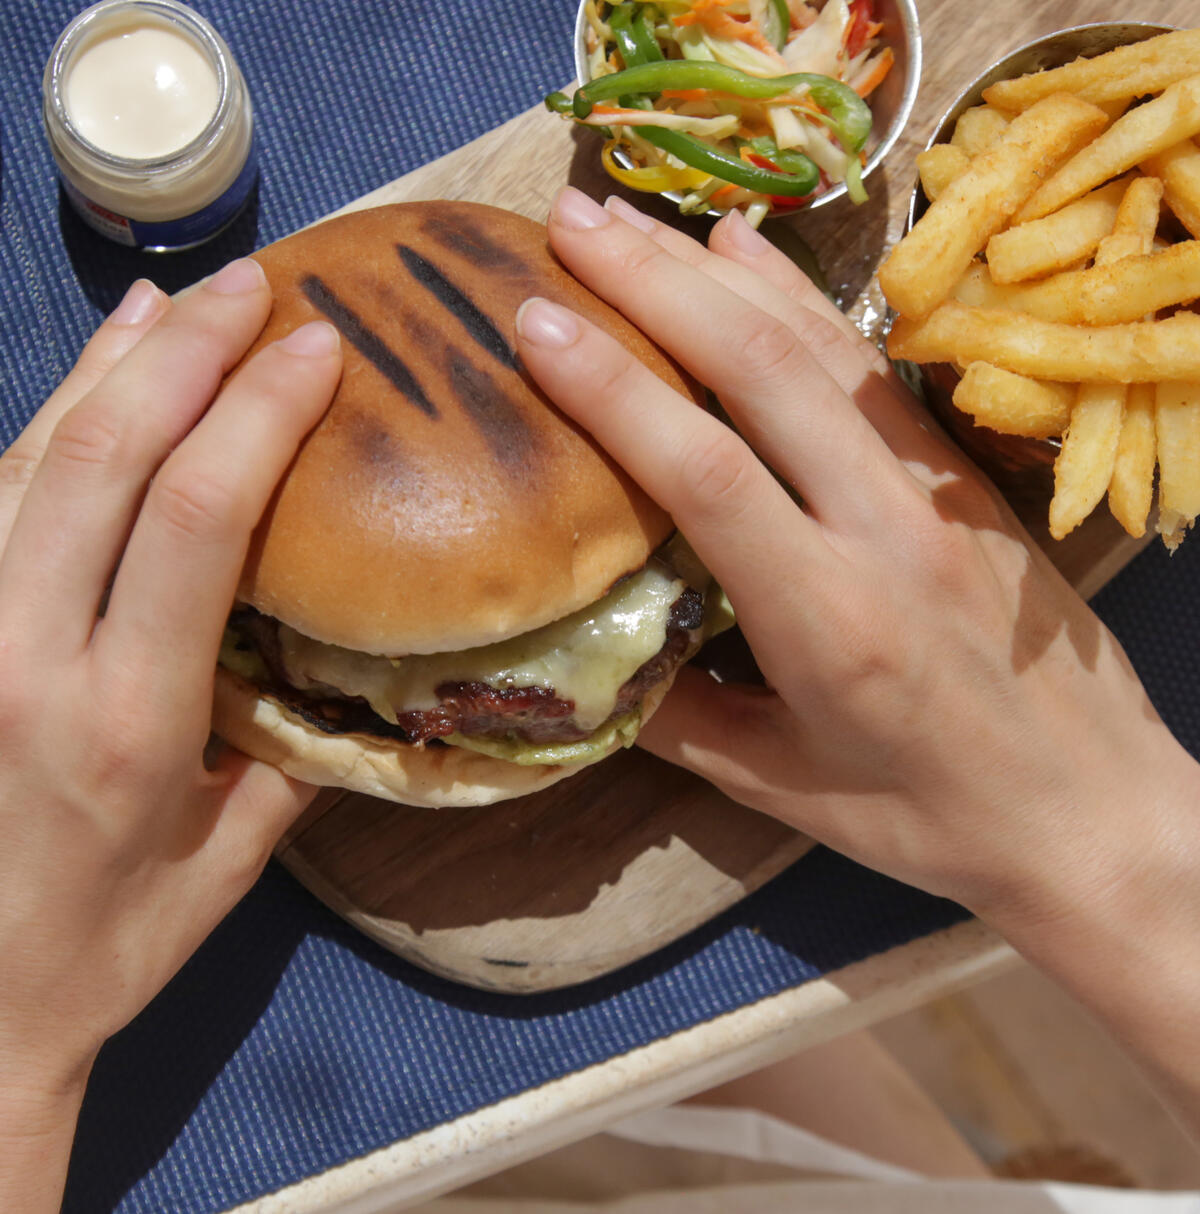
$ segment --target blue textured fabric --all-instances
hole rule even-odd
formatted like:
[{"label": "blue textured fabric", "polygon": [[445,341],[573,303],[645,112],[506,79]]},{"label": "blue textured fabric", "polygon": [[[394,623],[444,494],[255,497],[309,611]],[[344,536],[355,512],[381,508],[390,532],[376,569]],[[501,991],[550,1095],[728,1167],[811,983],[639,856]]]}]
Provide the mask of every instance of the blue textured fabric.
[{"label": "blue textured fabric", "polygon": [[[491,996],[434,979],[388,955],[347,928],[274,866],[165,992],[101,1054],[83,1111],[65,1208],[73,1213],[222,1210],[534,1086],[727,1012],[960,920],[963,912],[818,850],[740,906],[665,951],[604,980],[565,992],[525,999]],[[67,368],[104,309],[142,272],[170,288],[192,280],[232,255],[279,237],[524,110],[571,75],[572,0],[510,0],[496,8],[465,3],[197,0],[235,50],[252,90],[259,124],[263,180],[255,208],[214,246],[166,260],[125,252],[94,237],[62,209],[39,125],[40,72],[55,35],[75,9],[62,0],[0,0],[3,66],[0,70],[0,309],[0,441],[7,443]],[[1100,610],[1122,637],[1164,715],[1193,751],[1200,751],[1197,649],[1186,645],[1200,607],[1200,542],[1170,562],[1157,547],[1147,552],[1099,598]]]}]

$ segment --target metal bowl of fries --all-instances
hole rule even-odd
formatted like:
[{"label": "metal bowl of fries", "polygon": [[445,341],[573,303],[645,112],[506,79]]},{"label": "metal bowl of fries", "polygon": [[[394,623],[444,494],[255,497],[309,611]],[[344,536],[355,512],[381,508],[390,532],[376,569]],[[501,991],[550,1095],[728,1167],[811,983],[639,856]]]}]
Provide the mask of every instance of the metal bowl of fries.
[{"label": "metal bowl of fries", "polygon": [[1200,154],[1193,141],[1198,124],[1182,112],[1200,101],[1200,32],[1138,23],[1106,23],[1064,30],[1026,45],[988,68],[948,109],[917,162],[921,179],[912,196],[907,236],[880,269],[881,286],[898,315],[888,347],[895,357],[918,363],[929,404],[953,435],[1010,497],[1050,497],[1049,532],[1062,539],[1104,499],[1130,535],[1144,534],[1158,470],[1160,530],[1170,545],[1200,512],[1200,467],[1177,476],[1185,443],[1171,444],[1165,410],[1190,410],[1200,433],[1200,391],[1189,405],[1187,377],[1200,371],[1200,349],[1182,353],[1200,334],[1200,317],[1189,309],[1200,293]]},{"label": "metal bowl of fries", "polygon": [[[871,131],[862,150],[861,178],[866,180],[888,154],[905,127],[915,103],[921,74],[921,37],[915,0],[873,0],[874,39],[889,49],[892,57],[890,68],[867,98],[871,114]],[[593,78],[593,57],[588,48],[589,33],[597,19],[597,0],[580,0],[575,29],[575,67],[580,87]],[[831,204],[853,193],[845,181],[827,181],[822,164],[822,182],[803,204],[804,211]],[[725,213],[721,207],[692,204],[686,189],[658,189],[650,191],[680,206],[683,213],[718,215]],[[632,159],[619,147],[605,158],[627,172],[635,168]],[[768,210],[760,204],[767,215],[797,215],[796,206],[779,206]],[[822,0],[808,0],[809,7],[823,10]],[[777,5],[767,3],[759,7],[787,9],[781,0]],[[756,224],[760,215],[748,209],[747,217]],[[847,9],[845,4],[839,4],[838,11]],[[634,4],[647,7],[638,0]]]}]

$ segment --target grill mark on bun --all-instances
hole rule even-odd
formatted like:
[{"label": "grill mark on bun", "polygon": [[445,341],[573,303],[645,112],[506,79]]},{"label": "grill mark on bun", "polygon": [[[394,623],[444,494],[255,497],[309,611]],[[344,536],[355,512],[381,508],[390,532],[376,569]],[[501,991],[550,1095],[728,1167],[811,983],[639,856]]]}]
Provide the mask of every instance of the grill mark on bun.
[{"label": "grill mark on bun", "polygon": [[453,217],[431,216],[422,225],[424,231],[447,250],[466,258],[479,267],[500,272],[510,276],[531,277],[534,273],[533,267],[519,254],[490,238],[481,227],[464,212],[458,211]]},{"label": "grill mark on bun", "polygon": [[472,362],[464,353],[449,344],[446,349],[446,367],[453,391],[496,459],[509,471],[515,473],[527,471],[535,446],[535,436],[517,404],[486,370]]},{"label": "grill mark on bun", "polygon": [[308,300],[332,322],[346,340],[387,378],[393,387],[421,411],[431,418],[439,417],[437,407],[428,398],[411,370],[375,331],[333,292],[318,275],[310,275],[302,280],[301,287]]},{"label": "grill mark on bun", "polygon": [[473,340],[484,350],[509,368],[517,369],[519,365],[516,353],[486,313],[482,310],[433,263],[409,246],[400,244],[397,250],[408,271],[418,283],[430,291],[441,304],[459,320]]}]

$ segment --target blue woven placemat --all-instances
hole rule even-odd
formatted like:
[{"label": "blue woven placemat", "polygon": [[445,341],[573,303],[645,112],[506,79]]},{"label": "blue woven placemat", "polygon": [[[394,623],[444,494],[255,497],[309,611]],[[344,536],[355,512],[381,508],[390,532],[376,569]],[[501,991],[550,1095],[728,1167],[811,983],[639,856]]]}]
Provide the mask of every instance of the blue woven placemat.
[{"label": "blue woven placemat", "polygon": [[[575,1070],[688,1027],[959,920],[963,912],[818,850],[747,901],[688,938],[615,976],[570,991],[532,998],[494,997],[434,979],[392,957],[351,931],[274,866],[158,1000],[102,1052],[82,1115],[66,1205],[68,1212],[216,1212]],[[146,272],[169,288],[184,284],[238,252],[269,242],[517,115],[571,76],[572,0],[508,0],[495,8],[464,3],[197,0],[239,56],[257,107],[263,174],[256,206],[217,246],[164,261],[125,252],[94,238],[62,211],[38,116],[41,70],[54,37],[76,7],[61,0],[0,0],[3,66],[0,70],[0,442],[7,443],[69,366],[89,332],[131,279]],[[1200,658],[1188,643],[1200,601],[1199,542],[1170,562],[1156,546],[1101,595],[1098,606],[1127,646],[1161,711],[1193,751],[1200,751]]]}]

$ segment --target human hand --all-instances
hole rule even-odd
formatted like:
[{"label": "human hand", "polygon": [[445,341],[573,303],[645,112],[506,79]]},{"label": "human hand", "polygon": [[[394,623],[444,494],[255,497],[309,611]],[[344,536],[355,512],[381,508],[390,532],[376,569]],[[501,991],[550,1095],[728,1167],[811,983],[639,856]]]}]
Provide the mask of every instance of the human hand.
[{"label": "human hand", "polygon": [[[205,766],[216,655],[252,530],[302,438],[328,406],[342,365],[336,331],[319,321],[260,351],[223,384],[262,328],[271,309],[270,290],[257,263],[243,259],[173,303],[147,282],[137,283],[88,345],[75,368],[0,461],[0,904],[0,1159],[16,1138],[53,1140],[80,1094],[96,1050],[152,998],[256,879],[279,836],[314,791],[233,751],[223,751]],[[0,1207],[35,1209],[32,1192],[0,1167]],[[57,1209],[53,1166],[37,1192]]]},{"label": "human hand", "polygon": [[[715,225],[708,250],[614,199],[604,211],[574,190],[558,198],[548,228],[553,249],[573,273],[637,324],[717,394],[742,436],[666,389],[610,340],[554,304],[529,302],[519,317],[521,360],[552,399],[587,428],[669,512],[728,593],[770,689],[722,685],[689,669],[639,739],[649,749],[708,778],[736,800],[766,811],[873,867],[970,906],[1005,930],[1032,924],[1112,886],[1154,836],[1183,831],[1174,809],[1195,784],[1194,767],[1155,714],[1117,643],[1025,534],[997,493],[947,441],[880,356],[784,256],[734,214]],[[768,467],[805,500],[803,512]]]}]

